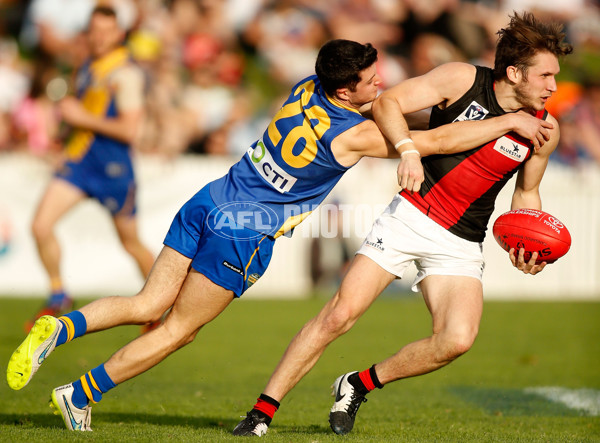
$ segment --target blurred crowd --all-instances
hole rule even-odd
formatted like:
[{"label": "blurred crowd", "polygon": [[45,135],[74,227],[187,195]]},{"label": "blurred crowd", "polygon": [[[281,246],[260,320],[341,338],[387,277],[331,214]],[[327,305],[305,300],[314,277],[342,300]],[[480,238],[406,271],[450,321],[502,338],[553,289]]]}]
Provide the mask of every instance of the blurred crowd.
[{"label": "blurred crowd", "polygon": [[553,19],[564,23],[568,39],[575,47],[575,53],[563,62],[558,91],[548,104],[549,111],[559,119],[561,126],[561,143],[551,159],[575,166],[594,161],[600,165],[600,0],[594,0],[270,0],[0,0],[0,152],[25,150],[34,155],[50,159],[60,154],[63,129],[54,103],[69,92],[72,74],[87,56],[83,34],[91,11],[97,3],[114,6],[121,24],[128,32],[127,44],[132,56],[143,69],[146,77],[146,107],[145,120],[135,145],[137,151],[170,157],[186,153],[239,156],[258,137],[292,85],[303,77],[314,73],[314,63],[319,47],[330,38],[343,38],[372,43],[380,52],[378,68],[386,88],[449,61],[464,61],[492,67],[497,31],[508,23],[508,14],[513,11],[531,10],[541,19]]}]

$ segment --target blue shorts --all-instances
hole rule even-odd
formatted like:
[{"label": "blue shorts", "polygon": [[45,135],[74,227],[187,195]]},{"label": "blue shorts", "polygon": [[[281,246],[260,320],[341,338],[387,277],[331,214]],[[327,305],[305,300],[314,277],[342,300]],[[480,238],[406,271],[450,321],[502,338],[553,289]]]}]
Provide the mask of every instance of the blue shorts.
[{"label": "blue shorts", "polygon": [[136,214],[136,186],[131,161],[108,162],[100,165],[87,161],[85,157],[81,162],[67,161],[57,172],[55,176],[66,181],[80,189],[90,197],[96,199],[109,210],[113,216],[119,215],[130,216]]},{"label": "blue shorts", "polygon": [[238,298],[263,275],[271,259],[275,238],[240,226],[228,219],[217,207],[211,199],[208,185],[203,188],[186,203],[182,207],[175,217],[163,243],[187,257],[192,259],[191,267],[206,276],[214,283],[233,292]]}]

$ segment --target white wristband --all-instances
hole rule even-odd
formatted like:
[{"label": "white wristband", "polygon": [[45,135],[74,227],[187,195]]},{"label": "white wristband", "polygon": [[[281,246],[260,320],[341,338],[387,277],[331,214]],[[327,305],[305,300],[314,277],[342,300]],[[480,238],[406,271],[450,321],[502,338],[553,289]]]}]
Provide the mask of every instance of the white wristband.
[{"label": "white wristband", "polygon": [[413,143],[413,141],[411,138],[407,138],[399,141],[394,145],[394,148],[397,149],[401,146],[407,143]]},{"label": "white wristband", "polygon": [[415,153],[419,155],[420,157],[420,152],[418,150],[414,149],[413,150],[409,150],[405,151],[400,154],[400,157],[403,158],[405,154],[409,154]]}]

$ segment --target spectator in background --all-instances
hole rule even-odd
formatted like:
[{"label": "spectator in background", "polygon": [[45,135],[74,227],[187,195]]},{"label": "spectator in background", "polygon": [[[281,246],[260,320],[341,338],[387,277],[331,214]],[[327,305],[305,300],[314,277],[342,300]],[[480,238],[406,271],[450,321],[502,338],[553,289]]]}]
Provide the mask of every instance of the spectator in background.
[{"label": "spectator in background", "polygon": [[6,39],[0,39],[0,143],[0,152],[12,149],[13,142],[12,125],[12,116],[21,101],[27,96],[29,84],[24,65],[18,56],[18,49],[16,45],[13,41]]},{"label": "spectator in background", "polygon": [[259,58],[267,64],[267,74],[285,89],[294,83],[296,79],[310,74],[312,63],[318,53],[318,49],[328,36],[324,23],[309,9],[300,5],[295,0],[277,0],[269,3],[248,26],[243,35],[245,43],[256,51]]},{"label": "spectator in background", "polygon": [[572,85],[570,89],[572,89],[571,100],[563,99],[563,111],[560,115],[561,131],[561,141],[551,160],[570,166],[580,167],[591,162],[600,165],[600,82],[596,79],[585,80],[584,86]]},{"label": "spectator in background", "polygon": [[[21,33],[21,42],[23,46],[33,52],[38,51],[45,53],[61,63],[71,67],[79,65],[87,56],[86,42],[82,37],[82,32],[86,29],[90,15],[96,4],[112,5],[112,0],[33,0],[29,7],[26,20]],[[114,6],[119,12],[120,26],[126,30],[132,26],[135,20],[135,7],[131,0],[119,0],[114,2]]]},{"label": "spectator in background", "polygon": [[189,142],[193,117],[181,107],[181,103],[185,78],[182,62],[182,45],[187,35],[193,32],[199,16],[198,9],[194,2],[189,0],[174,0],[168,7],[159,2],[139,2],[139,19],[137,27],[129,34],[128,45],[133,57],[144,71],[147,87],[146,92],[145,111],[139,135],[135,143],[135,151],[172,158],[177,156],[185,151]]},{"label": "spectator in background", "polygon": [[575,108],[575,121],[578,128],[578,141],[584,148],[590,158],[594,159],[597,165],[600,165],[600,79],[594,77],[586,86],[586,94]]},{"label": "spectator in background", "polygon": [[[250,111],[247,105],[246,95],[240,87],[243,62],[237,51],[225,47],[223,42],[211,35],[198,33],[187,39],[184,49],[184,62],[190,71],[191,81],[184,89],[182,106],[191,113],[195,122],[189,148],[189,152],[223,155],[230,153],[227,141],[229,128],[239,120],[249,118]],[[210,106],[205,105],[210,102]]]},{"label": "spectator in background", "polygon": [[21,101],[14,111],[12,121],[14,142],[19,146],[23,146],[29,152],[35,156],[52,160],[58,157],[62,147],[59,142],[59,119],[54,100],[65,94],[67,89],[67,83],[63,78],[57,75],[57,71],[49,61],[47,57],[40,57],[34,61],[31,85],[28,96]]},{"label": "spectator in background", "polygon": [[119,238],[125,249],[134,259],[143,275],[148,276],[155,258],[138,238],[135,211],[135,200],[136,188],[129,148],[136,135],[142,113],[143,78],[139,70],[131,63],[127,50],[123,47],[124,31],[118,24],[115,11],[107,7],[96,7],[91,14],[87,35],[91,58],[79,71],[77,77],[77,98],[69,96],[60,101],[59,106],[63,121],[72,127],[73,131],[66,145],[66,161],[49,184],[39,204],[32,224],[32,228],[41,261],[50,279],[51,293],[44,308],[36,314],[35,319],[43,315],[57,315],[72,306],[72,301],[65,292],[60,273],[60,248],[53,231],[55,224],[78,203],[89,197],[95,198],[111,213]]},{"label": "spectator in background", "polygon": [[[124,27],[130,29],[132,54],[144,69],[148,81],[146,113],[135,149],[143,152],[173,157],[185,152],[227,154],[235,153],[239,146],[233,139],[239,130],[245,131],[255,125],[251,116],[270,114],[269,107],[304,71],[323,41],[333,37],[372,42],[380,54],[377,69],[384,89],[449,61],[468,61],[484,66],[492,66],[496,30],[503,25],[506,9],[534,7],[542,14],[566,22],[569,37],[581,53],[586,47],[590,59],[597,58],[600,35],[600,13],[597,5],[583,0],[567,3],[558,1],[528,0],[521,4],[516,0],[331,0],[326,2],[309,0],[31,0],[26,20],[20,35],[25,54],[46,53],[63,74],[82,62],[87,52],[80,33],[94,4],[114,4]],[[0,117],[0,145],[4,142],[4,149],[12,149],[9,113]],[[214,115],[208,115],[200,101],[216,98]],[[225,69],[234,75],[235,81],[223,81],[221,71]],[[213,42],[220,49],[214,54]],[[186,59],[192,53],[196,60]],[[13,33],[19,30],[13,25]]]}]

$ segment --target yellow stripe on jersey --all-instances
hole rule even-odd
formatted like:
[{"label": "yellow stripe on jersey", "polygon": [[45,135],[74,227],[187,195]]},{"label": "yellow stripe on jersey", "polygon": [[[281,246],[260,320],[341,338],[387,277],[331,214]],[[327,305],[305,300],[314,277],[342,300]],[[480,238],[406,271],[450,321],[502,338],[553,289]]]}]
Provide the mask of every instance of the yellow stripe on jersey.
[{"label": "yellow stripe on jersey", "polygon": [[90,69],[94,77],[97,81],[102,80],[113,71],[117,68],[125,64],[129,61],[129,52],[125,47],[121,47],[114,50],[108,54],[92,63]]},{"label": "yellow stripe on jersey", "polygon": [[249,267],[254,257],[258,251],[260,246],[260,243],[267,237],[265,234],[259,242],[257,247],[252,254],[246,266],[245,265],[244,280],[246,280],[248,276],[247,273]]},{"label": "yellow stripe on jersey", "polygon": [[[93,78],[92,82],[85,91],[81,99],[82,106],[90,113],[96,116],[104,116],[108,110],[113,97],[113,93],[106,79],[113,71],[129,62],[129,54],[126,48],[118,48],[100,59],[93,62],[89,68]],[[92,131],[81,129],[74,129],[73,133],[66,147],[66,152],[69,159],[74,160],[79,160],[86,154],[93,141],[95,136]]]},{"label": "yellow stripe on jersey", "polygon": [[341,108],[358,114],[361,115],[360,111],[356,110],[358,109],[352,108],[347,106],[342,103],[336,101],[335,99],[330,96],[326,94],[327,100],[333,105],[339,108]]},{"label": "yellow stripe on jersey", "polygon": [[276,238],[282,235],[292,229],[300,223],[313,212],[309,211],[304,213],[290,217],[282,224],[280,228],[274,236]]}]

